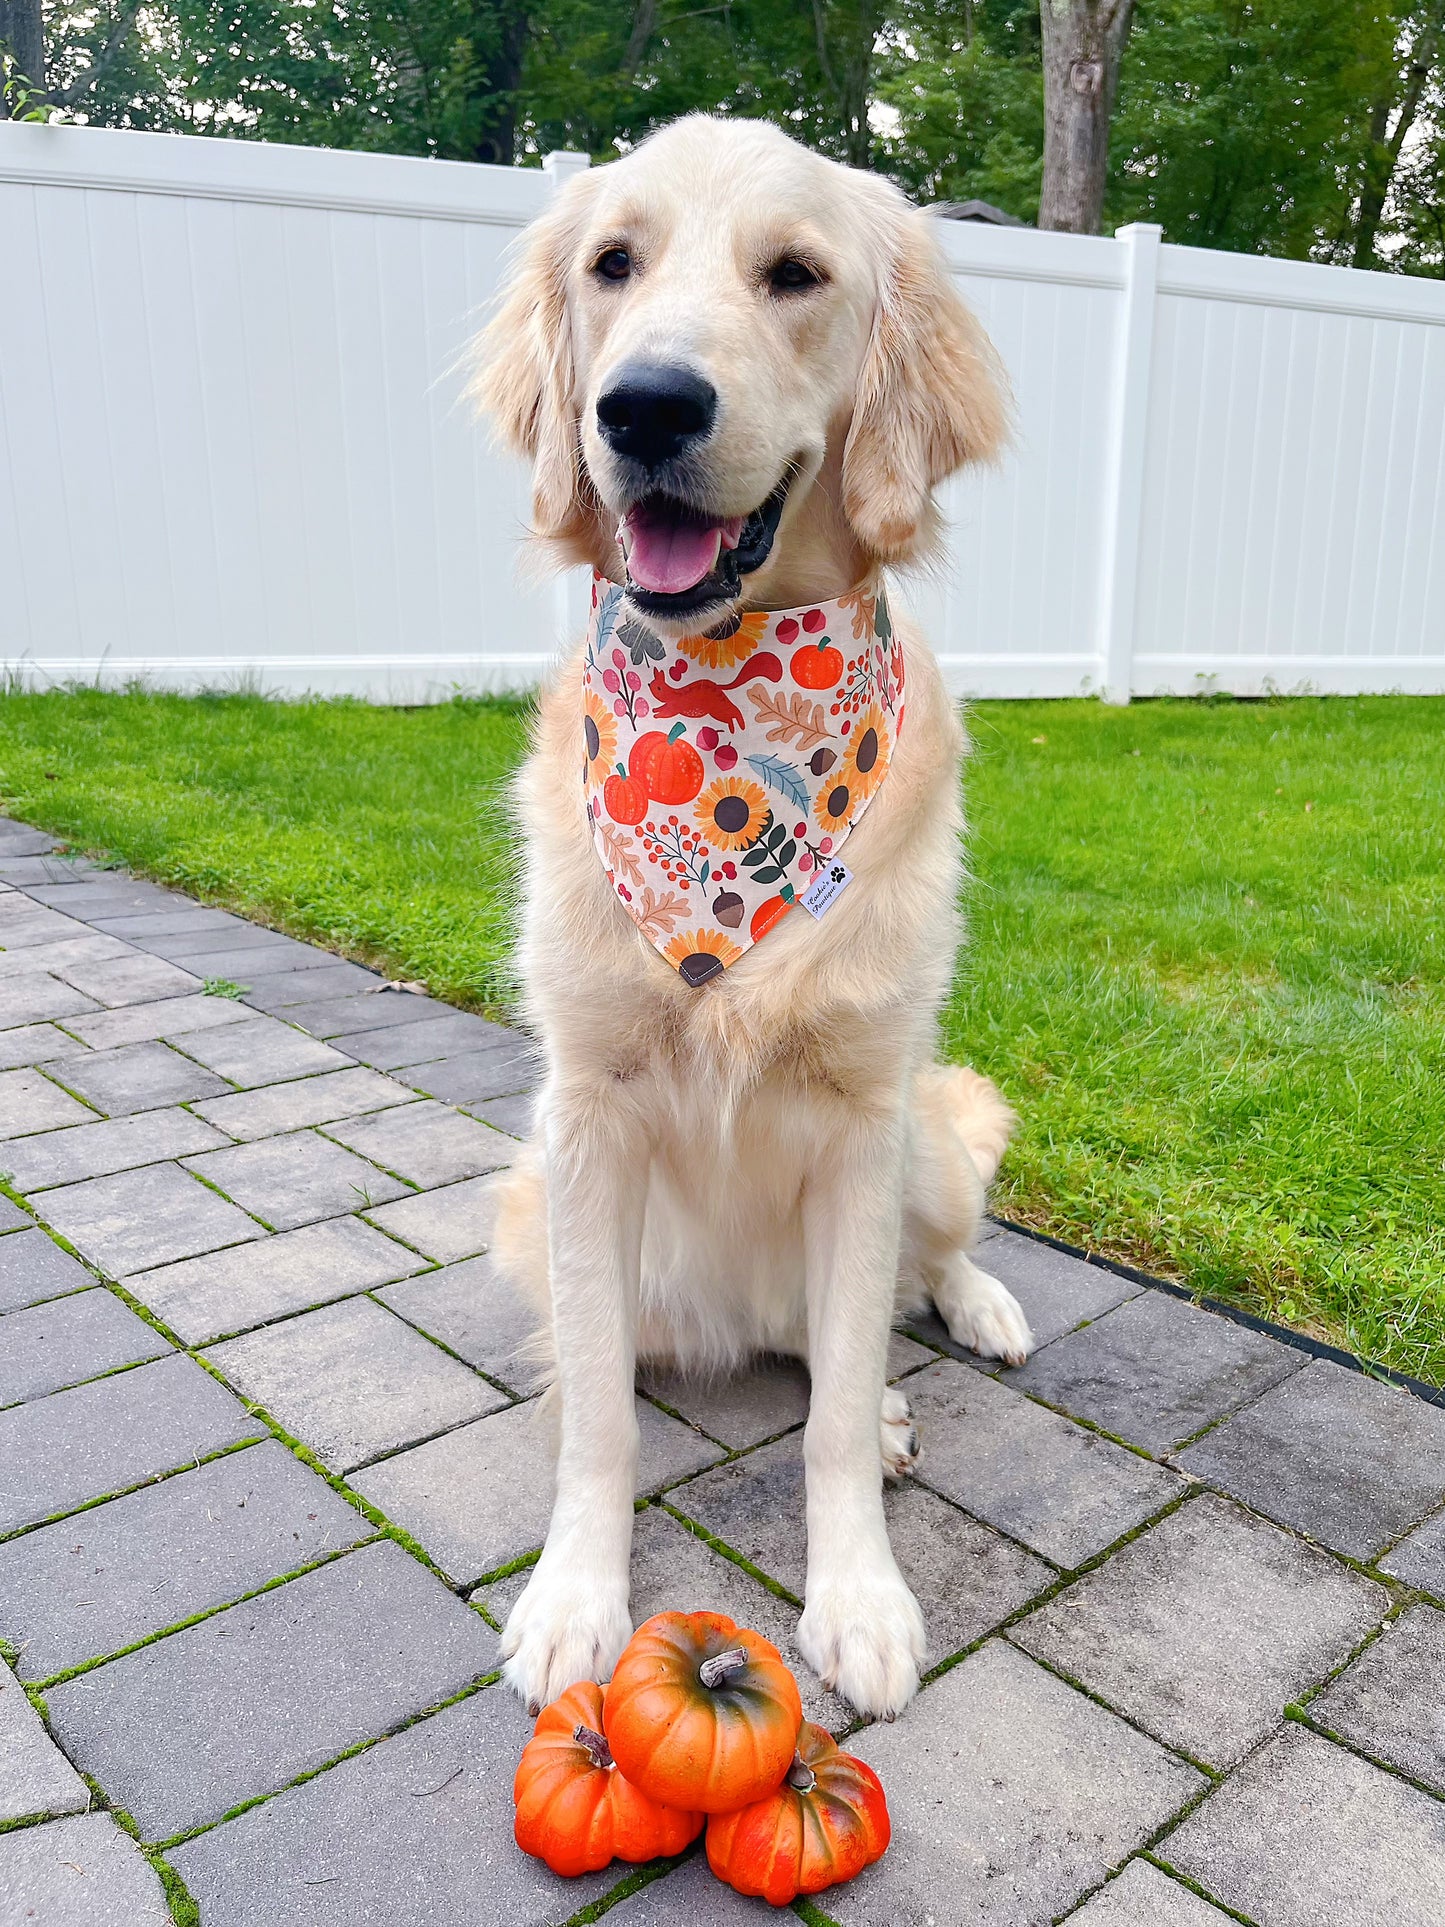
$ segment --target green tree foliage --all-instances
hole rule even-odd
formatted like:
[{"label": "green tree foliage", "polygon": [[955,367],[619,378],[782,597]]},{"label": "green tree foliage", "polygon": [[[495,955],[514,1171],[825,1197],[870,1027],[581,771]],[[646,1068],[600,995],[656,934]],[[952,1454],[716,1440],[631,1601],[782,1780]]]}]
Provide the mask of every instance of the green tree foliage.
[{"label": "green tree foliage", "polygon": [[[1044,121],[1038,0],[440,0],[0,0],[11,17],[45,4],[46,94],[64,112],[103,124],[163,128],[479,160],[531,161],[563,145],[606,159],[675,115],[694,109],[770,117],[825,153],[887,171],[920,200],[983,198],[1028,221],[1037,217]],[[1124,60],[1113,130],[1105,228],[1128,219],[1158,220],[1172,241],[1445,275],[1445,0],[1141,0]]]}]

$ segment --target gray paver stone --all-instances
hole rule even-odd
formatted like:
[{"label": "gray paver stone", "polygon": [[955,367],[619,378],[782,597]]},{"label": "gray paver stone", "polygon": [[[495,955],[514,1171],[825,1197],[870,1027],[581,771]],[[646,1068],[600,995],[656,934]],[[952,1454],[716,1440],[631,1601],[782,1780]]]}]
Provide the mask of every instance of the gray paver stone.
[{"label": "gray paver stone", "polygon": [[107,1813],[95,1813],[51,1822],[0,1837],[0,1919],[31,1927],[172,1927],[172,1917],[157,1875],[135,1843]]},{"label": "gray paver stone", "polygon": [[[749,1927],[749,1923],[790,1922],[790,1911],[772,1908],[766,1901],[737,1894],[711,1874],[701,1840],[692,1856],[676,1869],[651,1883],[608,1911],[616,1927],[680,1927],[683,1922],[695,1927]],[[824,1906],[827,1895],[818,1895],[816,1905]]]},{"label": "gray paver stone", "polygon": [[492,1226],[494,1183],[491,1177],[480,1177],[411,1197],[366,1213],[370,1221],[440,1263],[451,1263],[482,1252],[490,1240]]},{"label": "gray paver stone", "polygon": [[145,954],[132,952],[129,956],[106,960],[67,963],[61,972],[67,981],[100,1004],[112,1008],[154,1000],[200,993],[204,980],[171,963]]},{"label": "gray paver stone", "polygon": [[128,1365],[166,1355],[172,1348],[169,1343],[110,1292],[98,1287],[6,1314],[0,1326],[0,1405],[32,1399]]},{"label": "gray paver stone", "polygon": [[102,873],[81,885],[61,883],[31,887],[27,894],[38,902],[61,906],[75,916],[85,918],[90,912],[119,915],[123,910],[166,912],[190,907],[187,899],[179,894],[121,872]]},{"label": "gray paver stone", "polygon": [[354,993],[379,990],[382,982],[375,973],[357,964],[332,959],[324,968],[305,967],[263,974],[248,992],[246,1000],[254,1008],[269,1012],[284,1010],[300,1004],[319,1002]]},{"label": "gray paver stone", "polygon": [[1229,1768],[1281,1722],[1287,1704],[1326,1677],[1384,1617],[1391,1603],[1386,1589],[1341,1566],[1319,1550],[1212,1495],[1203,1495],[1152,1528],[1011,1630],[1012,1641],[1056,1668],[1178,1750],[1217,1768]]},{"label": "gray paver stone", "polygon": [[539,1320],[535,1309],[498,1276],[489,1258],[482,1255],[388,1287],[375,1294],[391,1309],[450,1348],[470,1364],[523,1394],[534,1390],[542,1363],[530,1350],[537,1336]]},{"label": "gray paver stone", "polygon": [[[83,1812],[90,1804],[89,1789],[52,1740],[10,1669],[0,1659],[0,1824],[30,1816]],[[4,1899],[3,1873],[0,1873],[0,1902]],[[0,1919],[9,1918],[0,1910]]]},{"label": "gray paver stone", "polygon": [[520,1140],[531,1138],[534,1129],[535,1095],[530,1090],[471,1104],[472,1114],[494,1127]]},{"label": "gray paver stone", "polygon": [[296,1030],[276,1018],[252,1014],[243,1004],[212,998],[207,1002],[222,1002],[238,1017],[223,1033],[187,1038],[181,1047],[203,1065],[244,1089],[287,1081],[321,1072],[350,1068],[350,1059],[331,1047]]},{"label": "gray paver stone", "polygon": [[229,960],[241,955],[284,958],[281,968],[296,968],[303,957],[328,963],[334,960],[331,955],[261,926],[240,922],[232,929],[217,931],[213,929],[144,935],[131,939],[135,947],[183,963],[185,967],[203,975],[236,978]]},{"label": "gray paver stone", "polygon": [[67,1020],[66,1028],[82,1041],[96,1049],[119,1047],[130,1043],[160,1039],[191,1038],[210,1030],[233,1027],[245,1021],[248,1013],[232,1000],[198,994],[105,1011],[93,1016]]},{"label": "gray paver stone", "polygon": [[118,915],[90,913],[87,919],[98,929],[130,940],[186,932],[204,931],[218,936],[235,928],[238,920],[221,911],[193,907],[182,909]]},{"label": "gray paver stone", "polygon": [[1445,1807],[1425,1794],[1292,1722],[1245,1763],[1154,1850],[1161,1859],[1193,1879],[1225,1906],[1272,1927],[1436,1927],[1445,1915]]},{"label": "gray paver stone", "polygon": [[532,1724],[518,1701],[498,1685],[479,1692],[173,1851],[169,1856],[199,1904],[206,1927],[421,1927],[553,1927],[615,1886],[627,1869],[620,1867],[565,1881],[517,1849],[512,1838],[512,1778]]},{"label": "gray paver stone", "polygon": [[1073,1334],[1067,1335],[1036,1354],[1009,1382],[1154,1453],[1167,1452],[1208,1423],[1241,1406],[1306,1365],[1307,1354],[1159,1291],[1146,1290]]},{"label": "gray paver stone", "polygon": [[1271,1518],[1305,1531],[1335,1549],[1367,1561],[1437,1505],[1445,1494],[1445,1411],[1407,1393],[1325,1361],[1317,1361],[1209,1433],[1180,1456],[1179,1464],[1194,1476],[1225,1488]]},{"label": "gray paver stone", "polygon": [[416,1101],[413,1091],[365,1067],[351,1067],[223,1096],[195,1107],[201,1116],[234,1138],[248,1142],[267,1136],[309,1127]]},{"label": "gray paver stone", "polygon": [[1312,1718],[1374,1757],[1445,1794],[1445,1613],[1419,1604],[1391,1624],[1308,1708]]},{"label": "gray paver stone", "polygon": [[42,955],[31,948],[0,950],[0,978],[34,974],[39,968],[54,974],[64,974],[70,964],[131,955],[130,947],[118,939],[93,933],[86,933],[71,940],[47,945]]},{"label": "gray paver stone", "polygon": [[282,1575],[374,1534],[369,1521],[282,1446],[270,1439],[0,1544],[0,1631],[18,1648],[20,1676],[34,1681],[127,1647],[200,1612],[226,1604]]},{"label": "gray paver stone", "polygon": [[[335,1040],[338,1047],[357,1060],[387,1071],[434,1062],[444,1057],[468,1053],[475,1056],[498,1044],[498,1027],[468,1013],[453,1011],[446,1015],[410,1023],[399,1023],[383,1029],[361,1030],[343,1034]],[[428,1094],[446,1099],[447,1092],[429,1088]],[[483,1089],[474,1094],[481,1096],[504,1094]]]},{"label": "gray paver stone", "polygon": [[897,1722],[855,1734],[848,1747],[877,1770],[888,1793],[894,1832],[889,1852],[848,1886],[829,1891],[826,1911],[845,1927],[921,1927],[928,1921],[958,1927],[1034,1927],[1054,1919],[1148,1838],[1205,1783],[1200,1774],[1000,1641],[995,1640],[928,1687]]},{"label": "gray paver stone", "polygon": [[191,1359],[175,1355],[129,1371],[0,1412],[0,1532],[40,1521],[237,1443],[264,1433],[230,1394]]},{"label": "gray paver stone", "polygon": [[90,1180],[43,1193],[43,1214],[47,1222],[95,1264],[115,1278],[264,1236],[262,1227],[241,1210],[216,1195],[178,1165],[167,1163]]},{"label": "gray paver stone", "polygon": [[54,1019],[78,1018],[84,1013],[97,1011],[101,1006],[59,978],[46,973],[39,962],[41,952],[37,951],[37,966],[34,972],[0,979],[0,1024],[8,1028],[22,1026]]},{"label": "gray paver stone", "polygon": [[402,1182],[353,1153],[311,1131],[302,1131],[214,1151],[185,1161],[187,1167],[259,1219],[281,1231],[329,1217],[352,1213],[366,1206],[410,1195]]},{"label": "gray paver stone", "polygon": [[108,1050],[72,1054],[46,1066],[49,1074],[108,1116],[119,1116],[224,1094],[230,1086],[161,1040],[149,1040]]},{"label": "gray paver stone", "polygon": [[1438,1598],[1445,1598],[1445,1510],[1434,1515],[1400,1541],[1389,1554],[1379,1561],[1380,1569]]},{"label": "gray paver stone", "polygon": [[1077,1912],[1068,1916],[1068,1927],[1228,1927],[1228,1917],[1144,1860],[1131,1861],[1119,1876],[1094,1895]]},{"label": "gray paver stone", "polygon": [[38,1228],[28,1228],[0,1241],[0,1312],[8,1312],[19,1307],[61,1297],[67,1293],[92,1286],[93,1275]]},{"label": "gray paver stone", "polygon": [[949,1360],[910,1376],[906,1390],[923,1445],[919,1471],[924,1481],[970,1512],[1019,1539],[1059,1565],[1077,1566],[1135,1527],[1184,1490],[1177,1476],[1041,1407],[1010,1387]]},{"label": "gray paver stone", "polygon": [[387,1310],[364,1297],[315,1310],[210,1348],[206,1355],[246,1397],[264,1407],[336,1472],[346,1472],[384,1452],[436,1434],[506,1405],[506,1397]]},{"label": "gray paver stone", "polygon": [[[550,1514],[553,1488],[553,1432],[548,1416],[536,1401],[502,1411],[384,1461],[353,1477],[350,1483],[418,1541],[454,1583],[470,1583],[542,1544]],[[641,1448],[636,1491],[647,1493],[717,1458],[717,1447],[639,1399]]]},{"label": "gray paver stone", "polygon": [[[92,933],[86,923],[31,902],[29,898],[12,895],[4,898],[0,912],[0,941],[7,950],[42,947],[48,944],[78,941]],[[43,959],[38,959],[37,968],[43,968]]]},{"label": "gray paver stone", "polygon": [[275,1790],[293,1777],[465,1688],[484,1670],[488,1645],[484,1624],[415,1559],[389,1540],[360,1549],[47,1692],[52,1727],[67,1751],[135,1817],[145,1837],[154,1839],[216,1817],[241,1800]]},{"label": "gray paver stone", "polygon": [[0,847],[6,856],[12,858],[42,854],[56,850],[59,846],[56,839],[45,832],[34,829],[13,819],[3,817],[0,821]]},{"label": "gray paver stone", "polygon": [[383,980],[372,975],[363,993],[311,1001],[288,1011],[288,1019],[313,1035],[328,1038],[345,1034],[363,1034],[375,1030],[389,1030],[397,1026],[443,1019],[451,1014],[449,1007],[423,995],[386,988]]},{"label": "gray paver stone", "polygon": [[177,1107],[105,1121],[95,1121],[0,1144],[0,1164],[10,1169],[15,1188],[28,1193],[95,1178],[226,1145],[229,1140],[204,1121]]},{"label": "gray paver stone", "polygon": [[505,1135],[438,1102],[422,1100],[404,1108],[385,1111],[363,1120],[330,1125],[328,1135],[377,1163],[428,1189],[484,1174],[509,1164],[516,1153],[516,1144]]},{"label": "gray paver stone", "polygon": [[30,1227],[34,1221],[15,1202],[7,1197],[0,1195],[0,1236],[17,1229]]},{"label": "gray paver stone", "polygon": [[[809,1379],[806,1366],[799,1359],[762,1356],[747,1368],[702,1375],[671,1366],[643,1362],[639,1370],[639,1387],[713,1437],[735,1449],[747,1448],[806,1421],[809,1404]],[[937,1355],[900,1332],[891,1333],[886,1373],[890,1382],[936,1360]]]},{"label": "gray paver stone", "polygon": [[407,1275],[425,1261],[355,1217],[341,1217],[132,1276],[127,1288],[192,1346],[263,1324],[285,1315],[344,1298]]},{"label": "gray paver stone", "polygon": [[0,1070],[42,1063],[74,1053],[82,1047],[72,1038],[52,1024],[38,1023],[0,1030]]},{"label": "gray paver stone", "polygon": [[[1053,1583],[1056,1576],[1048,1565],[958,1511],[926,1488],[906,1480],[884,1486],[884,1512],[895,1557],[924,1614],[930,1665],[974,1642]],[[806,1585],[805,1478],[801,1435],[794,1434],[709,1472],[670,1495],[670,1503],[801,1600]]]},{"label": "gray paver stone", "polygon": [[0,1073],[0,1139],[12,1140],[21,1136],[48,1131],[68,1125],[94,1121],[95,1114],[35,1068],[21,1068]]}]

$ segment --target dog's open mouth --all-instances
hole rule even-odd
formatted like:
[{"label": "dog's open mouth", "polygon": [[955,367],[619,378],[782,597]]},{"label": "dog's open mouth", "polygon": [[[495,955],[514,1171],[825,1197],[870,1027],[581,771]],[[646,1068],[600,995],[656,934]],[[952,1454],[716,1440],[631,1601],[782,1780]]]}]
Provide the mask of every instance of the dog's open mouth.
[{"label": "dog's open mouth", "polygon": [[793,465],[761,506],[744,517],[716,517],[661,493],[648,494],[630,508],[617,531],[627,570],[630,599],[646,614],[679,618],[711,604],[734,599],[740,593],[742,577],[759,569],[769,556],[794,472]]}]

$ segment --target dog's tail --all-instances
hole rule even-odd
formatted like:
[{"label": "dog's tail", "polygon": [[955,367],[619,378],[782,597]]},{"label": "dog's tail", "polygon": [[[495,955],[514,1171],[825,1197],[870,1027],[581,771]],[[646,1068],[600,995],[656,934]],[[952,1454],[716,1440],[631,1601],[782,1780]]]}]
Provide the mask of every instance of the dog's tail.
[{"label": "dog's tail", "polygon": [[955,1129],[963,1141],[984,1185],[992,1182],[1018,1121],[1016,1114],[990,1079],[966,1066],[949,1066],[942,1071],[947,1084],[947,1107]]}]

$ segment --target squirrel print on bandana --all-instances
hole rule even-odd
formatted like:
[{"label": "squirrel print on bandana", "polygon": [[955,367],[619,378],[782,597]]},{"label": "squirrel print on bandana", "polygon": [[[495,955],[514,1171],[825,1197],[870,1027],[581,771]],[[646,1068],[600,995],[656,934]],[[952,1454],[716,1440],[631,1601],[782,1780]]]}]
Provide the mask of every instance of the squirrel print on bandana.
[{"label": "squirrel print on bandana", "polygon": [[868,585],[840,598],[793,611],[747,613],[700,635],[660,639],[631,608],[622,589],[594,575],[582,688],[585,798],[596,850],[613,887],[640,930],[690,986],[701,987],[739,959],[823,877],[847,878],[838,851],[885,779],[904,716],[904,664],[881,586]]}]

